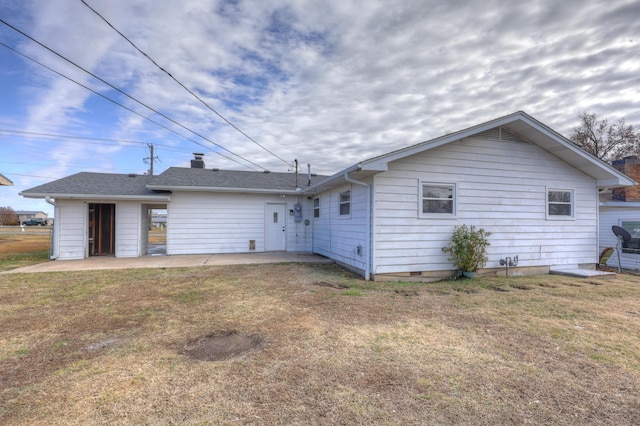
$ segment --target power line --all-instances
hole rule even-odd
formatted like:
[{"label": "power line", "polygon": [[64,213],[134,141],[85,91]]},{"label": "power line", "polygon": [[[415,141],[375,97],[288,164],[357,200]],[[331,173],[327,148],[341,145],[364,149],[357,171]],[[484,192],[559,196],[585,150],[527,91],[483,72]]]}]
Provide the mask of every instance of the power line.
[{"label": "power line", "polygon": [[[266,168],[240,155],[235,153],[193,130],[151,107],[91,72],[82,67],[59,53],[0,18],[0,22],[44,48],[65,61],[76,67],[84,72],[149,110],[161,116],[167,120],[220,148],[241,159],[261,169],[266,170]],[[182,137],[184,136],[155,121],[148,118],[119,103],[76,81],[25,55],[1,42],[1,45],[27,58],[63,77],[124,108]],[[188,138],[184,138],[201,146],[203,145]],[[221,154],[224,158],[232,159]]]},{"label": "power line", "polygon": [[39,178],[46,179],[50,179],[54,180],[55,179],[60,179],[58,178],[42,176],[38,176],[22,174],[11,173],[7,172],[3,172],[4,175],[18,176],[25,177]]},{"label": "power line", "polygon": [[[43,133],[29,132],[5,129],[0,129],[0,136],[6,136],[49,141],[61,141],[67,143],[79,143],[105,145],[102,143],[98,143],[99,141],[108,142],[113,142],[119,144],[144,145],[147,142],[137,141],[91,137]],[[170,146],[156,143],[157,146],[162,146],[164,150],[183,153],[192,151],[187,148],[178,149]],[[17,135],[2,135],[2,133],[14,133]],[[230,158],[230,160],[235,161],[234,159]],[[191,142],[197,143],[195,140]],[[200,145],[205,148],[208,147]]]},{"label": "power line", "polygon": [[192,139],[188,138],[172,129],[120,103],[73,79],[30,57],[9,46],[0,41],[0,45],[33,62],[62,77],[109,101],[139,116],[144,119],[149,121],[187,140],[213,152],[229,160],[241,165],[238,161],[219,152],[211,150],[210,148]]},{"label": "power line", "polygon": [[241,134],[249,140],[270,154],[289,166],[291,164],[268,149],[243,131],[233,123],[223,116],[200,97],[160,65],[146,53],[135,44],[126,36],[116,28],[105,18],[84,0],[81,0],[81,2],[131,45],[135,49],[156,66],[156,67],[167,75],[184,89],[202,104]]},{"label": "power line", "polygon": [[[4,129],[0,129],[0,132],[11,133],[17,133],[19,137],[28,137],[41,136],[58,138],[73,139],[77,139],[99,141],[115,142],[119,143],[140,144],[145,144],[145,142],[140,141],[136,141],[116,139],[89,137],[81,136],[65,135],[45,133],[30,132],[14,130]],[[0,41],[0,45],[6,46]],[[22,135],[29,135],[27,136],[20,136]]]},{"label": "power line", "polygon": [[[13,161],[9,162],[0,161],[0,164],[22,165],[33,166],[52,167],[52,164],[37,163],[29,162],[30,163],[17,162]],[[68,168],[81,170],[85,170],[87,169],[86,165],[82,166],[79,166],[66,164],[65,167]],[[115,169],[111,170],[131,171],[131,169],[117,168]],[[9,174],[4,172],[3,172],[3,174]],[[51,178],[54,179],[59,179],[57,178]]]}]

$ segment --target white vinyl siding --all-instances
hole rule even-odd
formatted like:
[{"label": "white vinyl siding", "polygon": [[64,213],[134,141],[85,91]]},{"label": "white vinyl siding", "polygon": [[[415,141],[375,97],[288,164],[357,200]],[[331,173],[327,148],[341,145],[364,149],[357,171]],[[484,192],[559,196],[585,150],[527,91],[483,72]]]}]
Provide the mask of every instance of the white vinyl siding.
[{"label": "white vinyl siding", "polygon": [[115,257],[137,257],[147,253],[142,253],[142,237],[141,226],[147,228],[147,224],[141,221],[141,202],[132,202],[122,201],[116,203],[115,216]]},{"label": "white vinyl siding", "polygon": [[[487,268],[499,267],[499,259],[518,255],[521,266],[540,266],[593,263],[597,262],[597,237],[596,232],[597,208],[595,180],[534,145],[528,143],[468,138],[388,164],[389,170],[375,176],[375,248],[374,273],[449,270],[453,268],[441,248],[447,245],[455,225],[474,225],[491,232]],[[447,184],[455,183],[456,201],[454,220],[436,217],[427,219],[416,217],[416,200],[420,198],[420,182]],[[574,221],[547,221],[547,188],[573,188]]]},{"label": "white vinyl siding", "polygon": [[[294,216],[287,214],[298,201],[295,197],[282,198],[278,195],[191,192],[174,192],[167,208],[167,255],[186,254],[241,253],[253,251],[265,252],[265,207],[267,203],[286,203],[285,214],[287,238],[286,246],[288,251],[310,251],[312,238],[309,224],[305,225],[304,219],[311,216],[311,202],[305,199],[301,203],[303,207],[303,222],[294,223]],[[250,240],[255,240],[255,250],[250,250]]]},{"label": "white vinyl siding", "polygon": [[[320,194],[320,207],[323,213],[320,218],[316,218],[313,222],[313,252],[333,259],[353,269],[363,272],[366,268],[366,248],[368,240],[368,234],[366,229],[367,199],[367,189],[362,186],[349,186],[345,185]],[[350,216],[340,215],[340,203],[341,197],[346,191],[350,191]],[[362,248],[358,254],[358,247]]]},{"label": "white vinyl siding", "polygon": [[87,227],[87,204],[82,201],[70,200],[56,200],[57,209],[54,226],[56,227],[58,248],[54,248],[54,253],[58,254],[57,259],[63,260],[72,259],[84,259],[86,255]]}]

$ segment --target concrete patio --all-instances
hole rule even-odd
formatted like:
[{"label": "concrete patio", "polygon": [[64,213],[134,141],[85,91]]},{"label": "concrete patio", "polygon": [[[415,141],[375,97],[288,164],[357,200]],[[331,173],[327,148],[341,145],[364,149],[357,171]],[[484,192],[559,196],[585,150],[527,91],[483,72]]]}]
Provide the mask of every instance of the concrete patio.
[{"label": "concrete patio", "polygon": [[80,260],[55,260],[2,272],[0,274],[21,273],[33,273],[67,271],[98,270],[140,268],[163,268],[186,267],[224,265],[279,263],[317,263],[330,264],[335,262],[323,256],[310,253],[296,252],[272,252],[266,253],[220,254],[163,256],[156,255],[132,258],[102,257],[98,256]]}]

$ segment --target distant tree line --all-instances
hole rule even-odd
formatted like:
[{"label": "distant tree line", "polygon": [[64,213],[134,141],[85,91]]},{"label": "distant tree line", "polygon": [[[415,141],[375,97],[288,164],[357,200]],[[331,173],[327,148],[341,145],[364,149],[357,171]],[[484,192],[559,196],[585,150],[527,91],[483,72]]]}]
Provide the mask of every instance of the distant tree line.
[{"label": "distant tree line", "polygon": [[19,217],[17,213],[10,207],[0,207],[0,225],[11,226],[19,225]]},{"label": "distant tree line", "polygon": [[630,124],[627,124],[624,118],[612,123],[605,119],[598,119],[595,113],[586,112],[582,112],[577,115],[580,121],[579,126],[574,129],[569,138],[573,143],[586,151],[603,160],[609,162],[632,155],[640,155],[640,129]]}]

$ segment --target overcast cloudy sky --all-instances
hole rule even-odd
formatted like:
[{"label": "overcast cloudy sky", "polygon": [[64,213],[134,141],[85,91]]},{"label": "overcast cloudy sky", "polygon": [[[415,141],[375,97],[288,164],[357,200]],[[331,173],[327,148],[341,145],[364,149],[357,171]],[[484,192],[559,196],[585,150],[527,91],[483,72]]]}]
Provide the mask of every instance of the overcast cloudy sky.
[{"label": "overcast cloudy sky", "polygon": [[[155,146],[155,174],[171,166],[188,166],[192,152],[204,152],[207,167],[287,171],[293,159],[321,174],[331,174],[364,159],[521,110],[567,136],[576,125],[579,111],[595,112],[600,117],[640,125],[640,3],[636,0],[444,1],[244,0],[84,0],[112,25],[211,108],[205,106],[164,73],[80,0],[0,0],[0,131],[0,172],[13,181],[14,187],[0,187],[0,206],[53,213],[48,203],[20,198],[19,191],[81,171],[146,173],[149,142]],[[98,80],[74,66],[72,62],[96,75]],[[235,125],[244,135],[222,120],[221,116]]]}]

